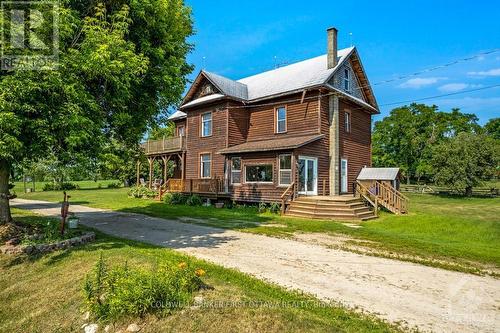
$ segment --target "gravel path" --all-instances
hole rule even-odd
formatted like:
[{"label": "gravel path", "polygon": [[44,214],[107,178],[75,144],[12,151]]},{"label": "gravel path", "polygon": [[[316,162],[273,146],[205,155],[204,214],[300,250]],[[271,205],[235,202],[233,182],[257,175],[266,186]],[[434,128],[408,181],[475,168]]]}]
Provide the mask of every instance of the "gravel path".
[{"label": "gravel path", "polygon": [[[447,332],[500,332],[500,280],[424,266],[407,262],[362,255],[292,240],[281,239],[185,223],[137,214],[123,213],[72,205],[70,210],[79,214],[82,223],[108,234],[167,247],[207,260],[226,267],[233,268],[285,287],[302,290],[324,300],[334,300],[350,307],[357,307],[393,322],[401,322],[424,331]],[[52,203],[17,199],[12,201],[12,206],[31,210],[42,215],[59,215],[60,205]]]}]

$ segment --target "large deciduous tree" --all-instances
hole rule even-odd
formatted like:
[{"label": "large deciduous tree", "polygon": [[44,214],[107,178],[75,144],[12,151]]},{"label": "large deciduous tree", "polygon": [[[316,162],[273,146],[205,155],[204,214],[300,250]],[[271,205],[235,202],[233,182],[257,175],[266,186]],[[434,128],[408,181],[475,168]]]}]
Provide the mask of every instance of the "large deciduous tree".
[{"label": "large deciduous tree", "polygon": [[393,166],[401,168],[408,182],[413,178],[418,180],[423,176],[430,177],[433,172],[430,162],[432,155],[432,147],[446,139],[454,136],[460,132],[468,132],[475,133],[481,130],[477,123],[478,119],[475,115],[462,113],[458,109],[454,109],[450,112],[439,112],[437,105],[429,106],[422,104],[412,104],[393,109],[390,114],[382,120],[375,123],[373,134],[373,162],[375,166]]},{"label": "large deciduous tree", "polygon": [[166,109],[179,101],[192,68],[185,60],[192,47],[186,40],[192,33],[192,23],[190,9],[180,0],[110,0],[101,2],[74,0],[61,1],[59,8],[59,20],[60,41],[59,65],[58,70],[2,72],[0,76],[0,223],[10,222],[11,218],[9,206],[9,176],[14,165],[48,156],[54,156],[63,163],[70,163],[78,159],[95,158],[109,151],[113,144],[123,147],[135,148],[145,132]]},{"label": "large deciduous tree", "polygon": [[449,186],[456,190],[463,191],[468,196],[472,195],[472,191],[473,187],[478,185],[483,180],[493,176],[500,162],[500,142],[484,134],[467,133],[463,132],[451,139],[441,143],[434,148],[433,157],[431,163],[434,169],[434,179],[437,184]]}]

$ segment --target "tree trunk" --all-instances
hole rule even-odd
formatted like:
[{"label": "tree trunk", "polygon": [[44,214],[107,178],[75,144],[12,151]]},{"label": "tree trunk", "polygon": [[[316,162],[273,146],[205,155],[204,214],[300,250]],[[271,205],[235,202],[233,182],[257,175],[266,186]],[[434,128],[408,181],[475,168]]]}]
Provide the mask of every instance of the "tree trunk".
[{"label": "tree trunk", "polygon": [[467,186],[465,189],[465,194],[467,197],[471,197],[472,195],[472,188],[473,190],[472,186]]},{"label": "tree trunk", "polygon": [[12,220],[10,209],[9,200],[10,193],[9,189],[10,165],[6,160],[0,160],[0,224],[10,223]]}]

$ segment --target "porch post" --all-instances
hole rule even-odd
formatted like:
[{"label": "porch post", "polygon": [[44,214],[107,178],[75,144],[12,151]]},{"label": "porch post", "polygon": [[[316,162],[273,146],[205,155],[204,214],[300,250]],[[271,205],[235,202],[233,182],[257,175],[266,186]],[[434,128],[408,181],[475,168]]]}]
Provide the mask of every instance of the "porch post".
[{"label": "porch post", "polygon": [[167,181],[167,163],[168,161],[165,156],[162,156],[163,166],[163,177],[164,185]]},{"label": "porch post", "polygon": [[180,158],[181,166],[181,179],[184,180],[185,178],[185,153],[184,151],[181,155],[181,160]]},{"label": "porch post", "polygon": [[136,164],[136,186],[138,187],[140,184],[140,167],[141,163],[139,159]]},{"label": "porch post", "polygon": [[152,187],[153,170],[153,166],[154,160],[155,158],[148,157],[149,167],[149,184],[148,186],[150,190]]}]

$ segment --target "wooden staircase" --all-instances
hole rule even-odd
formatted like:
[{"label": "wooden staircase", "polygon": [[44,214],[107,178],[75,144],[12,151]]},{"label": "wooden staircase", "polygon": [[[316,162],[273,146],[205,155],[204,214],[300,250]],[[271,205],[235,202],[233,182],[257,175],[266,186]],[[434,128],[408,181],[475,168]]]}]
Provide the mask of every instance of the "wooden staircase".
[{"label": "wooden staircase", "polygon": [[370,207],[366,205],[362,198],[353,197],[352,195],[348,195],[344,196],[327,196],[299,197],[289,203],[289,206],[285,213],[288,216],[293,216],[307,218],[329,220],[351,220],[364,221],[376,218],[377,217],[374,211]]},{"label": "wooden staircase", "polygon": [[379,206],[382,206],[394,214],[404,214],[408,213],[409,199],[399,191],[390,186],[381,182],[377,181],[369,188],[362,184],[358,180],[355,184],[355,193],[367,203],[369,203],[375,210],[377,213]]}]

